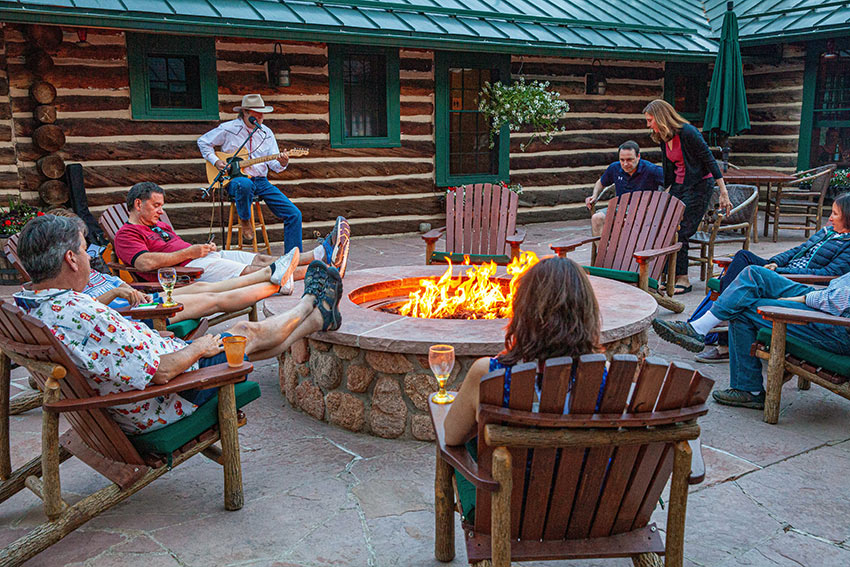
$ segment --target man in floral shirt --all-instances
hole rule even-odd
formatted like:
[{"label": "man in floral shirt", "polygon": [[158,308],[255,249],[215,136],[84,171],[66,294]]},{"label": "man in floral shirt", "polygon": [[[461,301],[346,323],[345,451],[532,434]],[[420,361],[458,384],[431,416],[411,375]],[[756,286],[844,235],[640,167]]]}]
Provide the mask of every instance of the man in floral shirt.
[{"label": "man in floral shirt", "polygon": [[[99,394],[145,389],[150,384],[164,384],[186,371],[225,362],[221,335],[206,335],[188,343],[178,339],[163,337],[143,324],[124,318],[116,311],[81,292],[89,282],[90,268],[84,237],[85,226],[79,219],[45,215],[29,222],[21,233],[18,250],[22,263],[32,279],[32,289],[14,294],[17,305],[46,324],[57,338],[66,346],[72,360]],[[305,293],[296,307],[286,313],[257,322],[242,321],[230,328],[233,334],[247,336],[246,351],[254,360],[278,356],[295,341],[319,330],[335,330],[341,323],[338,306],[342,293],[342,281],[336,269],[317,260],[309,266],[305,280]],[[112,415],[123,430],[131,434],[151,431],[165,426],[191,414],[201,404],[212,397],[214,390],[181,392],[112,408]],[[296,253],[285,270],[291,274],[299,260]]]}]

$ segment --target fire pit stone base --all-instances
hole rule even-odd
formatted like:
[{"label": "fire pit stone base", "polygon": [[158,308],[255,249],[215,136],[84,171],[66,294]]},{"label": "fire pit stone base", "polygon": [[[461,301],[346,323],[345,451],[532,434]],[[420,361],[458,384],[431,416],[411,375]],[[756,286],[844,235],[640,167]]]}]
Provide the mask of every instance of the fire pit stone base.
[{"label": "fire pit stone base", "polygon": [[[301,352],[296,348],[280,357],[280,390],[290,405],[319,420],[356,432],[362,432],[386,438],[412,438],[425,441],[434,439],[434,433],[427,408],[427,396],[436,390],[438,385],[429,368],[426,355],[381,352],[309,339],[305,351]],[[636,354],[642,358],[647,355],[648,330],[606,344],[606,355],[629,353]],[[449,384],[449,389],[458,389],[465,374],[478,356],[458,356]]]}]

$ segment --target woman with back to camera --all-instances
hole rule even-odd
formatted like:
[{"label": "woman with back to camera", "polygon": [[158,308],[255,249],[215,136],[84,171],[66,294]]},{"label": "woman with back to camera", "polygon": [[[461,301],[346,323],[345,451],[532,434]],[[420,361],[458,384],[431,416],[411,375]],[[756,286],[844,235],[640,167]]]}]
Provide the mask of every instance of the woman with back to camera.
[{"label": "woman with back to camera", "polygon": [[694,234],[707,211],[715,182],[719,189],[719,206],[728,213],[732,207],[721,171],[701,133],[684,118],[667,102],[659,99],[649,103],[643,110],[653,140],[660,144],[664,174],[664,186],[669,189],[671,195],[676,197],[686,204],[678,233],[678,240],[682,245],[677,255],[676,268],[675,295],[692,291],[688,275],[688,240]]}]

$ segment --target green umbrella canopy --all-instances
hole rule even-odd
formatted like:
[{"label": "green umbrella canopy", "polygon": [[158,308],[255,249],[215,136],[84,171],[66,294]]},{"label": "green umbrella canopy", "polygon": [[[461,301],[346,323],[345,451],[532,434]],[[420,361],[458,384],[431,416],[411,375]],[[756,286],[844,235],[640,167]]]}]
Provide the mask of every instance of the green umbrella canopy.
[{"label": "green umbrella canopy", "polygon": [[703,132],[711,132],[713,136],[733,136],[750,129],[750,125],[743,74],[743,68],[738,35],[738,24],[736,15],[732,10],[732,2],[728,2],[723,21],[720,40],[711,82],[703,128]]}]

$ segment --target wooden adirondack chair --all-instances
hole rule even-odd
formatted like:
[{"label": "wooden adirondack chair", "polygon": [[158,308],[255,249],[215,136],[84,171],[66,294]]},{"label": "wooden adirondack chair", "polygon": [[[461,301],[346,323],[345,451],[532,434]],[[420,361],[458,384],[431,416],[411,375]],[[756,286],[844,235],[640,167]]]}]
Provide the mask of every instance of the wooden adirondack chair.
[{"label": "wooden adirondack chair", "polygon": [[[591,266],[585,266],[585,270],[592,275],[600,276],[634,284],[654,297],[659,305],[677,313],[684,311],[684,304],[673,299],[676,255],[681,246],[677,241],[677,232],[684,210],[684,203],[665,192],[653,191],[630,192],[610,200],[601,236],[580,237],[550,245],[551,249],[564,258],[567,253],[587,243],[593,243]],[[663,258],[667,259],[667,268],[666,296],[658,292],[658,281],[664,270]]]},{"label": "wooden adirondack chair", "polygon": [[[492,261],[498,264],[505,265],[520,254],[520,247],[526,235],[525,229],[515,228],[518,204],[518,195],[506,187],[485,183],[448,191],[446,197],[446,227],[432,230],[421,237],[426,243],[425,259],[428,266],[434,262],[445,263],[448,259],[453,263],[462,263],[468,255],[472,264],[478,264]],[[435,252],[437,242],[444,234],[446,238],[446,252]]]},{"label": "wooden adirondack chair", "polygon": [[[122,203],[108,207],[97,221],[112,244],[113,262],[107,265],[115,272],[123,271],[129,274],[134,280],[130,285],[147,292],[161,291],[159,284],[143,280],[138,275],[144,272],[120,262],[114,250],[114,242],[115,236],[120,228],[129,221],[129,214],[126,204]],[[247,314],[250,321],[258,321],[258,313],[257,304],[235,312],[221,314],[209,319],[210,326]],[[178,276],[178,286],[187,285],[203,273],[203,269],[175,266]],[[160,220],[173,228],[172,224],[164,210]]]},{"label": "wooden adirondack chair", "polygon": [[[435,497],[436,530],[435,555],[440,562],[454,559],[454,499],[452,476],[455,469],[476,486],[474,525],[465,525],[468,563],[491,559],[493,567],[508,567],[512,561],[622,557],[631,557],[637,566],[663,565],[656,554],[666,554],[666,566],[682,566],[685,516],[692,451],[688,442],[700,436],[696,419],[708,411],[704,403],[714,383],[690,368],[648,357],[641,366],[634,355],[615,355],[603,386],[604,354],[547,360],[543,367],[539,408],[534,409],[537,362],[519,364],[512,369],[508,407],[503,407],[505,370],[488,373],[480,383],[476,462],[463,446],[446,446],[444,422],[449,406],[429,404],[437,438]],[[665,545],[650,518],[672,473]],[[566,398],[570,412],[563,413]]]},{"label": "wooden adirondack chair", "polygon": [[764,421],[771,424],[776,424],[779,417],[782,387],[785,381],[796,375],[799,389],[808,390],[812,382],[848,400],[850,397],[850,357],[830,352],[818,346],[790,337],[786,337],[787,325],[814,323],[850,327],[850,319],[820,312],[771,306],[759,307],[758,312],[766,319],[772,321],[772,329],[760,329],[751,352],[760,359],[768,360]]},{"label": "wooden adirondack chair", "polygon": [[[0,462],[0,503],[26,487],[42,500],[48,520],[0,551],[0,567],[18,566],[47,548],[92,518],[138,491],[195,454],[202,453],[223,466],[225,509],[238,511],[243,503],[240,459],[237,428],[245,423],[245,417],[236,408],[260,396],[257,383],[244,381],[253,368],[249,362],[235,368],[222,364],[182,374],[165,385],[152,385],[144,390],[99,396],[72,362],[66,349],[41,322],[25,314],[15,306],[4,302],[0,307]],[[15,470],[11,469],[8,409],[10,359],[30,370],[43,391],[42,454]],[[189,389],[218,387],[218,395],[189,416],[162,429],[144,434],[127,436],[109,416],[107,408]],[[70,506],[61,497],[59,465],[73,455],[111,481],[109,485]],[[62,413],[72,428],[60,436],[58,424]],[[221,440],[221,449],[212,445]]]}]

